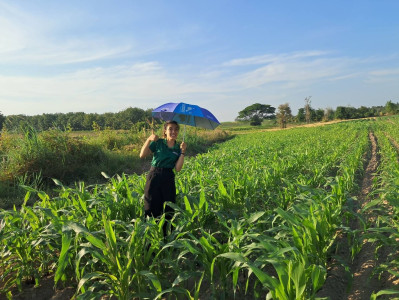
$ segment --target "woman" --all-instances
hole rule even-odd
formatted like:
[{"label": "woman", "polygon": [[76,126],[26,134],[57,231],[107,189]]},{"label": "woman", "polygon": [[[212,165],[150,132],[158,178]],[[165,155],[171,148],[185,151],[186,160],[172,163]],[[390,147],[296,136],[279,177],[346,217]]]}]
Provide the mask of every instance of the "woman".
[{"label": "woman", "polygon": [[[151,136],[147,139],[142,148],[140,154],[140,158],[144,158],[153,153],[153,157],[149,174],[147,176],[144,199],[145,199],[145,215],[148,216],[159,217],[163,212],[164,203],[168,201],[175,203],[176,193],[174,167],[178,172],[182,169],[186,147],[186,143],[182,142],[180,146],[175,143],[179,132],[179,126],[177,122],[173,121],[167,121],[164,125],[164,138],[161,139],[152,132]],[[167,206],[164,212],[169,212],[173,210]]]}]

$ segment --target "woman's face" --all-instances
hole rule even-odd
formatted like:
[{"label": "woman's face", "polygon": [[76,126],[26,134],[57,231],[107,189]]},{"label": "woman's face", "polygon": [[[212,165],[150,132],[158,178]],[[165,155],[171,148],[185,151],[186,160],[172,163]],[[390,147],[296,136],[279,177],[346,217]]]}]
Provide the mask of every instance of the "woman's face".
[{"label": "woman's face", "polygon": [[165,131],[166,136],[167,140],[176,140],[179,132],[178,126],[175,124],[168,124]]}]

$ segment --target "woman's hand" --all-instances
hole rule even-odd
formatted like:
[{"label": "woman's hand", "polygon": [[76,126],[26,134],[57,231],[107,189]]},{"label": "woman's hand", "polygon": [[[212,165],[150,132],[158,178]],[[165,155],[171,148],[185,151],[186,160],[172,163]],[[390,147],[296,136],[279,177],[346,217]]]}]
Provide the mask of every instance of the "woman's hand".
[{"label": "woman's hand", "polygon": [[159,139],[158,135],[154,134],[154,132],[152,129],[152,134],[151,135],[147,140],[151,141],[149,142],[153,141],[157,141]]},{"label": "woman's hand", "polygon": [[152,153],[150,149],[149,148],[150,143],[154,141],[154,142],[158,140],[159,138],[156,134],[155,135],[153,130],[152,129],[152,134],[148,137],[146,141],[142,147],[140,154],[140,158],[143,158],[151,154]]},{"label": "woman's hand", "polygon": [[181,152],[184,153],[185,153],[187,146],[188,145],[184,142],[183,141],[180,145]]},{"label": "woman's hand", "polygon": [[176,163],[175,168],[177,172],[181,171],[182,168],[184,163],[184,156],[186,151],[187,145],[185,142],[183,142],[180,144],[181,154]]}]

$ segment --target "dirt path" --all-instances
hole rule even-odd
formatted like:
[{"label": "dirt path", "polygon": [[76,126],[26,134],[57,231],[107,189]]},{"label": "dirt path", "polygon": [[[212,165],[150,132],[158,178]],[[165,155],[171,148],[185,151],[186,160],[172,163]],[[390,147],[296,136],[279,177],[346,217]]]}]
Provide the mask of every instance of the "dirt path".
[{"label": "dirt path", "polygon": [[[366,241],[364,241],[361,249],[353,263],[351,268],[353,275],[353,280],[352,287],[348,295],[348,300],[370,299],[371,294],[381,289],[383,284],[378,278],[372,278],[372,273],[377,263],[377,261],[375,257],[376,245]],[[361,186],[361,190],[358,196],[358,201],[360,206],[356,212],[360,214],[360,209],[371,200],[368,196],[372,190],[372,186],[374,175],[377,170],[379,163],[377,140],[372,132],[370,132],[369,137],[372,148],[370,160],[369,160]],[[370,215],[363,215],[367,222],[374,223],[374,216]],[[358,219],[355,229],[361,229],[360,221]]]},{"label": "dirt path", "polygon": [[[337,249],[336,254],[329,264],[328,274],[326,282],[322,289],[317,296],[322,297],[328,297],[332,300],[339,300],[346,299],[351,300],[370,299],[371,294],[389,286],[388,276],[385,274],[380,278],[373,274],[374,268],[377,266],[378,262],[375,256],[376,245],[365,240],[362,243],[360,252],[355,255],[355,259],[352,261],[351,248],[352,244],[348,241],[352,239],[350,234],[341,232],[337,240]],[[368,158],[367,165],[365,169],[365,173],[360,185],[361,189],[357,196],[358,200],[348,204],[351,210],[360,214],[362,207],[372,200],[369,195],[372,190],[372,186],[376,171],[380,162],[378,152],[378,143],[376,138],[371,131],[369,137],[371,145],[371,152]],[[358,240],[362,241],[363,227],[360,220],[357,218],[351,220],[349,224],[352,233],[357,233]],[[367,224],[374,224],[375,216],[370,215],[362,215]],[[388,253],[388,249],[382,249],[379,249],[379,257],[384,258]]]}]

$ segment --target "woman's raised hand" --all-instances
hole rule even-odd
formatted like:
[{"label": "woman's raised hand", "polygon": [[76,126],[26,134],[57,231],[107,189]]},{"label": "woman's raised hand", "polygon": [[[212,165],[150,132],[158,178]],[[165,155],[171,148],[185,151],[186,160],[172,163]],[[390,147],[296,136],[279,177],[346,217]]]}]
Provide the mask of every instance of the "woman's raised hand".
[{"label": "woman's raised hand", "polygon": [[180,144],[180,148],[183,153],[186,151],[187,145],[185,142],[183,142]]},{"label": "woman's raised hand", "polygon": [[150,141],[157,141],[159,139],[158,135],[154,134],[154,132],[152,129],[152,133],[151,136],[147,139]]},{"label": "woman's raised hand", "polygon": [[151,154],[151,149],[150,151],[149,145],[150,145],[152,141],[157,141],[159,137],[156,135],[155,135],[153,130],[152,129],[152,133],[150,137],[148,137],[146,141],[142,147],[140,153],[140,158],[143,158]]}]

